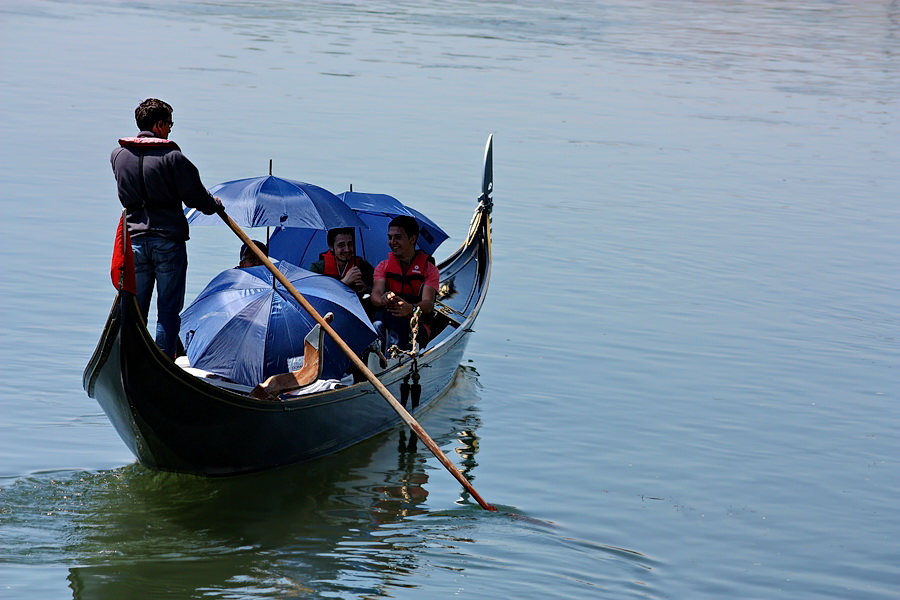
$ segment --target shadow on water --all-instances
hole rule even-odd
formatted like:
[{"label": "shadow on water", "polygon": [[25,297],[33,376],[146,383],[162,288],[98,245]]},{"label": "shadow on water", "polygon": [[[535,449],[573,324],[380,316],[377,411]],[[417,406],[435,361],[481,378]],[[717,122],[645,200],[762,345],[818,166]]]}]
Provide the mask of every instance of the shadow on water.
[{"label": "shadow on water", "polygon": [[[425,529],[414,520],[427,514],[428,482],[434,468],[426,463],[431,454],[403,427],[324,459],[257,475],[226,479],[210,479],[150,471],[136,464],[102,473],[41,473],[18,479],[0,492],[5,498],[0,518],[3,528],[3,563],[67,563],[74,598],[164,597],[177,592],[217,597],[291,597],[308,595],[312,590],[381,595],[387,587],[404,585],[403,578],[418,567],[416,547],[434,542],[433,527],[439,527],[438,536],[453,536],[453,529],[467,527],[481,508],[461,497],[458,507],[437,515]],[[421,418],[439,446],[456,445],[457,465],[471,478],[478,446],[477,372],[463,367],[448,394]]]}]

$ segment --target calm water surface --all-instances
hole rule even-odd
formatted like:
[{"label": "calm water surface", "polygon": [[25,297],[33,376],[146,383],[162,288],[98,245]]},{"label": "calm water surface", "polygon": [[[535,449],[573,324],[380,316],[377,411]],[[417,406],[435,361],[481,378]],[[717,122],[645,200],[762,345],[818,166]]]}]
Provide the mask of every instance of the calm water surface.
[{"label": "calm water surface", "polygon": [[[895,598],[900,596],[900,435],[898,313],[900,309],[900,147],[900,3],[767,1],[509,2],[160,2],[7,0],[0,7],[0,203],[2,207],[0,433],[0,598],[584,598]],[[329,459],[254,477],[219,482],[150,472],[135,463],[79,380],[114,295],[107,273],[118,208],[108,155],[118,137],[133,133],[133,106],[152,95],[175,106],[173,137],[198,166],[206,184],[273,172],[327,187],[393,194],[431,216],[452,235],[439,259],[461,241],[478,195],[483,140],[495,132],[495,268],[488,299],[455,386],[422,423],[502,514],[483,513],[425,451],[400,451],[410,442],[400,429]],[[237,259],[238,241],[212,226],[191,231],[188,299]]]}]

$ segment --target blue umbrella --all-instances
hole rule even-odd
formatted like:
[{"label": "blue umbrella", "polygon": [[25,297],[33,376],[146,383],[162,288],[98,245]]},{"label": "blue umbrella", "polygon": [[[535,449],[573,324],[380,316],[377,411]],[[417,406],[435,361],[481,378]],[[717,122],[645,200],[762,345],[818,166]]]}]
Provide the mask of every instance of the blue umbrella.
[{"label": "blue umbrella", "polygon": [[[303,355],[304,338],[316,323],[280,284],[273,286],[273,276],[264,265],[243,269],[229,269],[216,276],[183,313],[180,335],[192,367],[209,371],[246,385],[254,386],[270,376],[288,371],[287,362],[289,358]],[[279,269],[320,314],[335,313],[332,326],[355,352],[360,353],[376,338],[376,334],[354,291],[333,278],[315,274],[283,261],[277,264]],[[340,378],[351,362],[330,338],[326,337],[323,361],[323,378]]]},{"label": "blue umbrella", "polygon": [[[241,179],[218,184],[209,189],[212,195],[220,198],[227,212],[238,225],[249,227],[269,226],[323,228],[328,229],[336,227],[366,227],[364,223],[336,196],[323,188],[308,183],[269,176]],[[223,223],[217,215],[206,215],[194,209],[185,209],[185,215],[191,225],[210,225]]]},{"label": "blue umbrella", "polygon": [[[357,254],[375,265],[386,257],[390,250],[387,243],[387,230],[389,221],[397,216],[406,215],[414,217],[421,227],[417,246],[426,253],[433,255],[438,246],[449,237],[441,228],[420,212],[405,205],[395,198],[384,194],[371,194],[355,192],[345,192],[338,195],[365,223],[368,229],[356,228]],[[319,254],[327,250],[326,229],[296,228],[290,226],[274,233],[270,241],[270,254],[274,256],[302,266],[307,266],[319,259]]]}]

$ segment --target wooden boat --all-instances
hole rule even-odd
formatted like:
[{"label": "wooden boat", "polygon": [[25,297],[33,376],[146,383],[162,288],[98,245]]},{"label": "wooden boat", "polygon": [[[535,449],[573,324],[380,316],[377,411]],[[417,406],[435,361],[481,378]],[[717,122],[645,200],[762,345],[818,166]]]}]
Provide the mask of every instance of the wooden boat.
[{"label": "wooden boat", "polygon": [[[399,425],[401,419],[368,381],[312,394],[261,400],[250,396],[251,389],[196,377],[175,364],[159,350],[141,318],[135,296],[124,291],[117,294],[99,342],[85,370],[82,383],[89,396],[97,400],[125,443],[143,465],[153,469],[209,476],[227,476],[261,471],[329,455]],[[482,190],[464,244],[438,265],[442,281],[435,306],[436,335],[416,357],[400,356],[375,375],[401,402],[409,398],[411,411],[416,415],[442,394],[452,383],[486,295],[491,269],[492,150],[490,137],[486,149]],[[417,374],[421,388],[419,399],[407,391]]]}]

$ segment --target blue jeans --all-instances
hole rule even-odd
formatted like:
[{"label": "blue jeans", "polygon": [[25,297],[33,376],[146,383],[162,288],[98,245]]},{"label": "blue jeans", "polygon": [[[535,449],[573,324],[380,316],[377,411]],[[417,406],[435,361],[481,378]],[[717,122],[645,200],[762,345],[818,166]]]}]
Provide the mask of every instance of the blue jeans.
[{"label": "blue jeans", "polygon": [[[408,350],[412,349],[411,336],[411,328],[410,317],[395,317],[386,310],[382,310],[374,316],[373,325],[382,342],[382,351],[385,352],[391,345],[396,344],[400,350]],[[417,341],[420,347],[424,347],[428,342],[430,329],[427,322],[428,316],[420,320]]]},{"label": "blue jeans", "polygon": [[157,316],[156,343],[168,357],[174,357],[177,351],[179,330],[181,322],[180,315],[184,303],[187,262],[186,246],[184,242],[170,240],[162,237],[143,236],[132,239],[132,248],[134,253],[138,303],[145,323],[149,312],[154,283],[157,289]]}]

